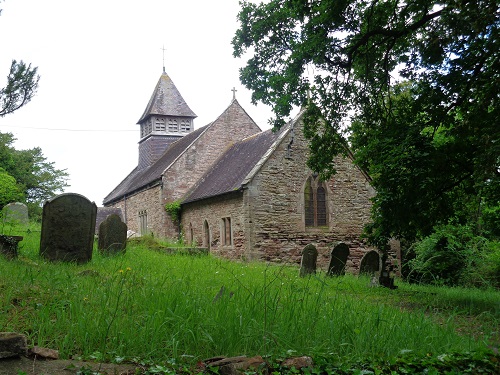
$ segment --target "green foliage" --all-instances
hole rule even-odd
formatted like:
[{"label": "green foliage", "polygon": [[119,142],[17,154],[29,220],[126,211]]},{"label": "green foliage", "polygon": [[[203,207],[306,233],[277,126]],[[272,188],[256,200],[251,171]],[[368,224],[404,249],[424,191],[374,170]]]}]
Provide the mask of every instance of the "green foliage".
[{"label": "green foliage", "polygon": [[31,215],[36,216],[36,211],[40,211],[42,206],[45,201],[51,198],[66,187],[68,174],[65,170],[59,170],[55,168],[53,162],[48,162],[44,156],[41,149],[37,147],[25,150],[16,150],[13,146],[15,139],[12,133],[0,133],[0,166],[10,175],[16,180],[18,189],[25,195],[22,201],[27,203]]},{"label": "green foliage", "polygon": [[478,228],[483,221],[485,234],[493,233],[490,211],[485,210],[483,219],[479,207],[488,198],[487,207],[496,208],[500,194],[500,104],[500,75],[497,64],[500,57],[499,14],[497,0],[439,2],[434,0],[398,1],[315,0],[307,1],[272,0],[258,5],[248,1],[242,1],[239,16],[240,27],[233,39],[234,55],[242,58],[247,51],[253,53],[240,73],[241,82],[253,92],[252,99],[271,105],[277,117],[273,124],[280,128],[294,106],[308,105],[304,116],[305,134],[310,140],[311,156],[308,165],[326,178],[334,172],[332,157],[346,148],[350,141],[358,164],[369,170],[377,191],[372,217],[373,223],[368,232],[371,241],[381,247],[392,237],[414,240],[431,234],[434,226],[448,224],[450,217]]},{"label": "green foliage", "polygon": [[[478,280],[484,280],[484,284],[493,286],[500,289],[500,241],[491,241],[489,244],[487,249],[481,254],[480,263],[476,270],[476,276],[473,281]],[[472,284],[479,284],[477,281]]]},{"label": "green foliage", "polygon": [[415,280],[425,283],[440,285],[457,286],[457,285],[468,286],[473,285],[477,286],[498,287],[500,278],[500,246],[498,242],[491,242],[484,238],[475,235],[470,227],[457,225],[438,226],[433,234],[417,242],[413,246],[415,257],[409,264],[411,270],[410,277]]},{"label": "green foliage", "polygon": [[166,211],[169,215],[174,223],[178,223],[180,222],[181,214],[181,202],[180,200],[176,200],[165,204],[165,209]]},{"label": "green foliage", "polygon": [[0,209],[7,204],[12,202],[24,200],[23,194],[16,182],[15,178],[8,174],[4,169],[0,167]]},{"label": "green foliage", "polygon": [[7,77],[7,83],[5,87],[0,89],[0,117],[13,112],[20,108],[31,100],[35,94],[38,87],[38,83],[40,78],[37,74],[37,67],[32,68],[31,64],[27,64],[22,61],[11,60],[12,61],[9,73]]}]

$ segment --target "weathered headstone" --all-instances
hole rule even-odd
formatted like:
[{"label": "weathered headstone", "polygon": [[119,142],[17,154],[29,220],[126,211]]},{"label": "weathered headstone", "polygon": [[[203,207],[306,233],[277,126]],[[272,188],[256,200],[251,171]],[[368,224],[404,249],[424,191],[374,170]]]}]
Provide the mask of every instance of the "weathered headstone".
[{"label": "weathered headstone", "polygon": [[331,252],[331,257],[329,265],[327,274],[330,276],[339,276],[345,274],[345,269],[349,253],[349,249],[348,245],[342,242],[338,242],[333,248]]},{"label": "weathered headstone", "polygon": [[90,202],[87,198],[81,195],[72,193],[62,194],[46,202],[43,207],[41,236],[40,247],[40,255],[52,261],[59,261],[83,263],[90,261],[92,257],[93,243],[95,228],[97,208],[94,202]]},{"label": "weathered headstone", "polygon": [[302,278],[307,275],[316,273],[316,267],[318,252],[315,246],[311,244],[307,244],[304,248],[302,252],[302,256],[300,270],[299,274]]},{"label": "weathered headstone", "polygon": [[118,215],[123,222],[125,222],[124,216],[121,208],[115,207],[98,207],[97,209],[96,224],[96,235],[99,229],[100,225],[109,215],[114,214]]},{"label": "weathered headstone", "polygon": [[13,203],[6,204],[2,210],[3,216],[2,218],[3,224],[8,223],[13,223],[28,224],[28,207],[24,203],[18,202],[13,202]]},{"label": "weathered headstone", "polygon": [[365,254],[365,255],[362,259],[360,265],[360,274],[374,274],[380,271],[380,257],[377,251],[373,250]]},{"label": "weathered headstone", "polygon": [[125,252],[127,237],[127,225],[123,223],[119,216],[115,214],[111,214],[100,224],[99,229],[98,249],[103,253],[112,254],[123,252]]}]

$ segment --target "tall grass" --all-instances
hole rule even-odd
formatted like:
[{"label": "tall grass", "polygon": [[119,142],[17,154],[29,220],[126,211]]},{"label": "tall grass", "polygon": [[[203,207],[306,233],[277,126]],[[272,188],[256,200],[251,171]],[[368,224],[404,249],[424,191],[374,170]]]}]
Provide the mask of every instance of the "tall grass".
[{"label": "tall grass", "polygon": [[[457,306],[456,298],[445,295],[442,288],[431,291],[404,284],[396,291],[368,287],[368,279],[351,276],[328,278],[321,274],[307,278],[299,278],[297,267],[259,263],[238,263],[206,256],[168,255],[150,250],[139,243],[129,245],[125,255],[107,257],[94,252],[92,261],[85,265],[50,263],[38,257],[39,232],[31,230],[21,244],[19,260],[10,261],[0,258],[0,330],[26,332],[32,344],[58,349],[62,357],[80,356],[111,360],[118,357],[130,357],[164,361],[170,358],[187,361],[222,355],[268,355],[273,357],[301,355],[366,358],[395,356],[403,350],[418,353],[462,352],[484,348],[487,342],[458,334],[453,317],[436,323],[429,314],[427,306],[409,309],[394,299],[420,294],[443,300],[444,305]],[[490,314],[498,322],[500,314],[494,301],[500,301],[499,293],[491,291],[483,304],[462,294],[467,301],[463,307]]]}]

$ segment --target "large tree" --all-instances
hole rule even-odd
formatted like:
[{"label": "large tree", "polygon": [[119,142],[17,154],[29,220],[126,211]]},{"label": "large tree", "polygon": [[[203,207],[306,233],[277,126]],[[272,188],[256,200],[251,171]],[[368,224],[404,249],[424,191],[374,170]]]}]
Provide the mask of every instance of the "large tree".
[{"label": "large tree", "polygon": [[280,128],[294,107],[306,105],[305,132],[310,141],[311,155],[308,165],[325,179],[335,172],[334,155],[352,148],[358,163],[370,172],[377,192],[373,208],[373,224],[367,229],[373,242],[382,246],[391,237],[413,239],[430,233],[434,225],[456,218],[461,219],[481,210],[481,203],[498,204],[500,169],[500,66],[499,7],[498,0],[367,0],[271,0],[260,4],[242,0],[239,16],[240,26],[233,40],[234,57],[251,56],[240,73],[241,82],[253,92],[253,100],[271,105],[276,115],[274,126]]},{"label": "large tree", "polygon": [[39,147],[25,150],[16,150],[13,146],[15,139],[12,133],[0,133],[0,166],[3,170],[4,174],[8,174],[15,180],[18,190],[23,193],[23,200],[33,207],[40,207],[47,200],[51,198],[66,187],[68,174],[65,170],[56,169],[53,162],[48,162],[42,151]]}]

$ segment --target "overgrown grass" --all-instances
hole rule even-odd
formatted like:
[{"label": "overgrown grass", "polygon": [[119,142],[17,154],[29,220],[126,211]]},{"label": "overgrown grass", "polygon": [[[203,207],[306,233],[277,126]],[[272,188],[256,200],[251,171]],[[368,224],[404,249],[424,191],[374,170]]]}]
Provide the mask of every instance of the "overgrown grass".
[{"label": "overgrown grass", "polygon": [[500,293],[494,290],[484,291],[418,286],[398,282],[399,289],[370,288],[368,278],[347,275],[339,278],[328,278],[323,274],[299,279],[297,268],[293,266],[234,262],[207,256],[168,255],[150,250],[151,244],[135,241],[129,244],[125,255],[106,257],[95,251],[91,262],[85,265],[50,263],[39,257],[39,232],[31,227],[21,244],[19,260],[10,261],[0,258],[0,330],[21,332],[28,335],[30,344],[58,349],[62,358],[79,357],[111,361],[122,358],[148,359],[159,363],[171,360],[188,363],[219,355],[261,355],[273,358],[297,355],[309,355],[319,358],[355,359],[392,358],[404,352],[425,356],[431,353],[460,353],[483,350],[492,345],[498,345],[498,328],[500,324]]}]

